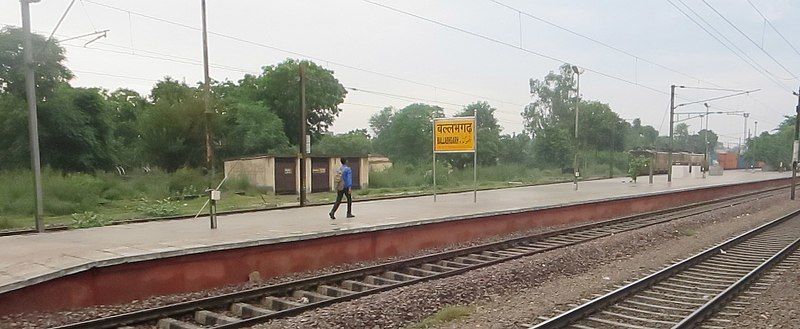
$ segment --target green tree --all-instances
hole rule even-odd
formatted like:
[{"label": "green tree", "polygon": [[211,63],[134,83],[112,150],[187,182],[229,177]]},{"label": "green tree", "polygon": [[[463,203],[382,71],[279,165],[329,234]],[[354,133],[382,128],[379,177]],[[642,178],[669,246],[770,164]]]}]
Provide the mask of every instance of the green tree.
[{"label": "green tree", "polygon": [[353,130],[344,134],[328,135],[323,135],[317,143],[318,144],[312,146],[312,154],[318,155],[349,156],[357,156],[366,155],[372,152],[372,142],[365,128],[357,130]]},{"label": "green tree", "polygon": [[518,134],[514,135],[501,135],[499,140],[500,148],[498,159],[499,163],[525,163],[531,159],[530,151],[531,145],[531,138],[526,134]]},{"label": "green tree", "polygon": [[[396,162],[417,163],[429,159],[432,153],[432,124],[434,118],[444,117],[442,107],[418,103],[407,106],[391,115],[388,119],[389,124],[381,129],[375,140],[375,150],[380,153],[384,153]],[[374,117],[383,113],[377,113]]]},{"label": "green tree", "polygon": [[[239,83],[241,88],[239,92],[241,96],[255,102],[261,102],[277,114],[284,124],[284,131],[291,143],[297,145],[299,140],[300,101],[299,78],[299,66],[301,62],[290,58],[279,64],[264,67],[260,76],[246,75]],[[347,92],[344,87],[333,75],[333,71],[325,69],[310,61],[302,61],[306,66],[306,97],[307,117],[310,133],[315,139],[327,130],[341,111],[338,106],[343,102]]]},{"label": "green tree", "polygon": [[112,130],[112,147],[118,164],[128,168],[142,165],[142,143],[139,131],[138,122],[139,118],[149,105],[146,99],[136,92],[128,89],[119,89],[110,93],[105,96],[107,107],[111,118]]},{"label": "green tree", "polygon": [[151,97],[154,101],[153,106],[142,114],[139,121],[139,128],[143,145],[143,150],[147,160],[169,171],[174,171],[183,166],[200,166],[204,163],[205,155],[204,103],[199,90],[166,77],[167,79],[157,82],[151,93]]},{"label": "green tree", "polygon": [[220,133],[220,156],[225,157],[236,157],[270,153],[288,153],[292,150],[289,141],[283,130],[283,121],[265,106],[259,103],[245,103],[232,103],[221,115],[225,127]]},{"label": "green tree", "polygon": [[791,166],[793,137],[794,133],[794,125],[795,117],[785,117],[785,119],[773,133],[765,131],[760,135],[747,141],[747,149],[744,154],[746,161],[753,163],[763,161],[774,168],[779,168],[782,164],[784,168]]},{"label": "green tree", "polygon": [[[463,117],[475,116],[477,123],[477,149],[478,155],[477,160],[480,165],[496,165],[500,150],[500,135],[501,129],[494,115],[496,109],[490,106],[487,102],[480,101],[468,105],[461,110],[456,116]],[[449,162],[455,167],[459,168],[463,168],[472,163],[472,155],[464,154],[453,154],[448,157]]]},{"label": "green tree", "polygon": [[[36,82],[37,96],[40,100],[46,98],[55,92],[57,85],[65,83],[73,77],[72,73],[63,65],[65,50],[52,39],[48,40],[38,34],[32,34],[32,49],[34,64],[34,77]],[[0,30],[0,93],[7,93],[25,100],[25,95],[23,47],[23,32],[21,28],[5,27]]]}]

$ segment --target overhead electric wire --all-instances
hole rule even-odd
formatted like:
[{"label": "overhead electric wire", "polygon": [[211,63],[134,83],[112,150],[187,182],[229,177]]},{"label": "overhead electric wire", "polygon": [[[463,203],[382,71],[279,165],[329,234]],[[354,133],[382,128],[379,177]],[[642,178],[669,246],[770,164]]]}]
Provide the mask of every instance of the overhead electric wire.
[{"label": "overhead electric wire", "polygon": [[[370,0],[361,0],[367,3],[422,20],[459,32],[467,34],[488,41],[526,52],[533,55],[561,63],[569,63],[569,61],[535,51],[516,45],[482,34],[474,32],[458,27],[433,19],[429,18]],[[617,76],[584,66],[577,65],[585,70],[608,78],[644,88],[659,94],[667,94],[665,91]]]},{"label": "overhead electric wire", "polygon": [[800,55],[800,51],[778,30],[764,14],[762,14],[760,10],[749,0],[747,0],[747,1],[750,5],[765,21],[783,40],[784,41],[793,49],[796,54]]},{"label": "overhead electric wire", "polygon": [[[772,76],[770,72],[762,67],[739,48],[720,32],[704,19],[695,11],[689,6],[681,0],[676,0],[690,11],[719,35],[719,37],[710,31],[671,0],[665,0],[691,21],[699,27],[706,33],[726,48],[756,71],[765,76],[769,80],[785,91],[790,91],[786,86]],[[722,41],[720,37],[726,40],[730,45]],[[733,48],[739,49],[739,52],[735,51]],[[750,59],[750,60],[744,58],[746,57]]]},{"label": "overhead electric wire", "polygon": [[[309,55],[302,53],[273,46],[233,36],[211,31],[207,33],[217,36],[248,44],[299,56],[311,59],[325,62],[347,68],[381,76],[397,80],[446,91],[479,98],[481,99],[519,106],[525,106],[525,104],[502,100],[439,86],[372,70],[359,67]],[[199,28],[146,14],[141,13],[109,5],[90,0],[85,0],[86,2],[118,11],[126,13],[129,15],[135,15],[164,23],[181,27],[192,30],[199,31]],[[662,94],[667,94],[666,92],[632,81],[593,70],[589,69],[589,71],[653,91]],[[561,62],[567,62],[556,58],[551,59]],[[511,46],[529,52],[528,50],[510,45]],[[692,77],[692,79],[702,80]],[[706,82],[710,84],[714,83]]]},{"label": "overhead electric wire", "polygon": [[[207,34],[255,46],[269,49],[327,63],[346,68],[376,75],[396,80],[436,89],[478,98],[485,100],[520,106],[525,106],[525,104],[485,96],[444,87],[414,80],[394,75],[331,60],[314,56],[299,52],[281,48],[259,42],[209,30]],[[90,0],[85,0],[86,2],[114,10],[119,11],[176,26],[200,32],[200,28],[138,12]]]},{"label": "overhead electric wire", "polygon": [[607,48],[626,55],[643,62],[650,64],[668,71],[674,73],[681,75],[688,78],[715,86],[720,87],[722,86],[713,82],[707,81],[670,67],[642,57],[620,48],[573,30],[527,12],[496,0],[489,0],[492,2],[504,7],[538,21],[566,32],[579,37],[595,43]]},{"label": "overhead electric wire", "polygon": [[705,0],[700,0],[708,7],[719,16],[732,27],[743,36],[759,49],[786,72],[791,75],[793,79],[798,79],[798,77],[779,61],[768,52],[764,48],[759,46],[757,42],[756,42],[745,33],[725,16],[709,3]]}]

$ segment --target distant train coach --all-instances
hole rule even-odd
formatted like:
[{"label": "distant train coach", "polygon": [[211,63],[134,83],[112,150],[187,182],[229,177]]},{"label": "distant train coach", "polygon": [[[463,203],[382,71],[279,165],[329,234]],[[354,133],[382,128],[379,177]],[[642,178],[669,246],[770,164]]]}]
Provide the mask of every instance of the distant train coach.
[{"label": "distant train coach", "polygon": [[[643,156],[652,160],[654,174],[663,174],[668,172],[669,168],[669,152],[646,150],[632,150],[628,152],[633,156]],[[708,165],[704,156],[705,155],[685,152],[672,152],[672,165],[683,165],[702,166],[703,170],[708,170]],[[642,169],[641,175],[648,174],[650,169],[647,166]]]}]

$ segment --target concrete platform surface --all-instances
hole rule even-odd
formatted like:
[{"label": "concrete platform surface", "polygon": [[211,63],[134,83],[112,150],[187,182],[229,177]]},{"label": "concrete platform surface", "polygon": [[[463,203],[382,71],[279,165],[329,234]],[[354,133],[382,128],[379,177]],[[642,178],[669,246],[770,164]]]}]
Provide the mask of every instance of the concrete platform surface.
[{"label": "concrete platform surface", "polygon": [[626,178],[618,178],[581,182],[577,192],[570,183],[513,188],[478,192],[478,203],[472,203],[472,193],[439,195],[436,204],[431,196],[354,203],[355,219],[345,219],[346,205],[340,208],[337,220],[331,221],[327,216],[331,206],[316,206],[301,208],[272,210],[219,216],[219,229],[210,230],[208,217],[192,219],[130,224],[38,234],[0,237],[0,293],[92,268],[188,254],[314,238],[318,237],[376,230],[500,213],[625,197],[765,180],[788,177],[788,173],[741,171],[725,171],[723,176],[675,178],[671,184],[666,182],[666,176],[657,176],[654,185],[647,184],[647,177],[641,177],[638,183],[625,183]]}]

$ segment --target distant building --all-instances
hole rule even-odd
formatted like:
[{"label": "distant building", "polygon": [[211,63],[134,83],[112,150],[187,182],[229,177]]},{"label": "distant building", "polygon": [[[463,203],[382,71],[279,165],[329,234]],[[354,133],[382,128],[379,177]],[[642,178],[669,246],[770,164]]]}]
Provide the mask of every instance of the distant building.
[{"label": "distant building", "polygon": [[[227,179],[245,178],[253,186],[277,194],[299,194],[300,178],[298,174],[300,170],[300,162],[298,157],[294,156],[268,155],[229,159],[224,161],[224,172]],[[306,158],[306,192],[318,192],[335,191],[335,172],[341,166],[340,161],[341,156],[330,156],[320,157],[312,156]],[[370,165],[367,156],[354,156],[346,157],[353,173],[353,189],[368,188]]]}]

